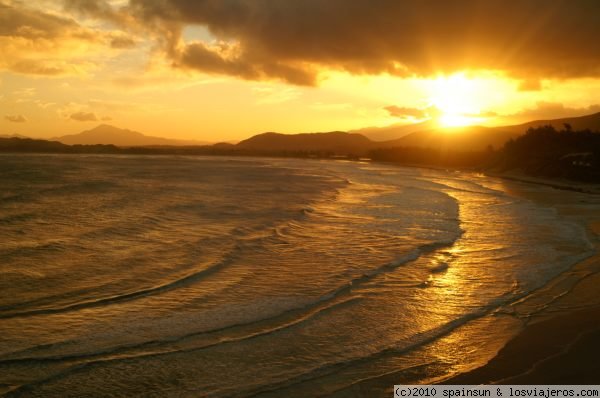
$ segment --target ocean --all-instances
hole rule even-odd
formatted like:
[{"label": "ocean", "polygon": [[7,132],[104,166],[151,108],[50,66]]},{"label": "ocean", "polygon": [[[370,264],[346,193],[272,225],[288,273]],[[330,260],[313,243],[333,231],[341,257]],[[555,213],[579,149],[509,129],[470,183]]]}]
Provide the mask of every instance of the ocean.
[{"label": "ocean", "polygon": [[[529,307],[529,314],[516,314],[510,308],[594,252],[583,221],[563,214],[554,207],[519,194],[519,184],[470,173],[356,162],[286,159],[161,156],[42,155],[0,155],[0,393],[7,396],[82,397],[90,396],[135,397],[351,396],[379,378],[392,376],[396,384],[434,382],[486,362],[517,332],[526,318],[549,303],[542,300]],[[544,195],[552,188],[533,186],[521,189]]]}]

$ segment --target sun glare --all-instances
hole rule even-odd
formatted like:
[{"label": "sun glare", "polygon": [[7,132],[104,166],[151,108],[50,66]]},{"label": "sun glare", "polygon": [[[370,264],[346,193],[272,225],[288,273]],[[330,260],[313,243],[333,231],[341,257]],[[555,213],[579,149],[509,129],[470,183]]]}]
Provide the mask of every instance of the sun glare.
[{"label": "sun glare", "polygon": [[439,124],[443,127],[460,127],[472,125],[477,123],[482,119],[475,117],[467,116],[459,114],[447,113],[443,113],[438,119]]},{"label": "sun glare", "polygon": [[480,122],[484,119],[480,115],[480,107],[477,102],[477,96],[479,88],[477,82],[461,73],[450,76],[440,77],[432,81],[430,102],[438,110],[437,120],[442,127],[456,127],[472,125]]}]

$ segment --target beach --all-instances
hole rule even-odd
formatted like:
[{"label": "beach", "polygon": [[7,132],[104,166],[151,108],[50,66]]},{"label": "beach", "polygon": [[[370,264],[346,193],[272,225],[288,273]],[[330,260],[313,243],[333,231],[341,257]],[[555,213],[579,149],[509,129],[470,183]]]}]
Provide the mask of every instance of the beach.
[{"label": "beach", "polygon": [[[598,244],[597,226],[591,218],[600,196],[465,172],[398,167],[384,164],[283,159],[44,155],[0,157],[5,169],[0,209],[3,292],[0,315],[0,393],[9,396],[146,396],[151,389],[161,396],[389,396],[393,384],[433,384],[468,375],[503,358],[515,336],[540,333],[540,322],[594,310]],[[594,336],[577,333],[594,329],[595,319],[583,314],[571,320],[571,335],[559,328],[555,338],[574,343],[572,353]],[[549,340],[532,355],[512,354],[538,362],[561,351]],[[514,375],[490,369],[491,376],[508,377],[525,374],[531,365],[506,366]]]},{"label": "beach", "polygon": [[[525,328],[504,347],[498,354],[484,366],[444,381],[445,384],[598,384],[600,377],[600,369],[597,364],[600,357],[600,296],[597,291],[600,284],[600,255],[597,254],[575,266],[570,272],[586,275],[568,293],[559,298],[529,321]],[[594,221],[589,224],[590,233],[595,237],[596,248],[599,249],[600,223]],[[516,311],[523,309],[516,305]]]},{"label": "beach", "polygon": [[[531,177],[520,174],[497,174],[488,177],[508,181],[504,188],[516,195],[557,209],[561,215],[578,220],[586,225],[589,238],[595,249],[595,254],[578,263],[544,286],[495,315],[497,319],[491,322],[493,328],[500,319],[510,318],[516,321],[507,326],[515,334],[483,363],[457,367],[453,376],[434,375],[424,383],[431,384],[462,385],[485,384],[511,384],[524,385],[547,384],[600,384],[600,368],[598,362],[600,355],[600,295],[598,289],[600,283],[600,212],[593,212],[600,200],[598,185]],[[393,384],[412,384],[413,380],[402,380],[402,372],[393,372],[358,383],[352,387],[336,393],[335,397],[391,396]],[[446,337],[449,346],[457,339],[451,334]]]}]

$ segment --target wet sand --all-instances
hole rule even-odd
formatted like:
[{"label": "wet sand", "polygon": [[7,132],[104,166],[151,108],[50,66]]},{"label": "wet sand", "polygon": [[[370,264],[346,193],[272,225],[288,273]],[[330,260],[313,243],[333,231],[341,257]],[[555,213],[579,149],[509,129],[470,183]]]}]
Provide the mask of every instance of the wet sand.
[{"label": "wet sand", "polygon": [[[600,384],[600,194],[600,185],[587,184],[515,177],[496,176],[508,181],[504,189],[514,194],[554,208],[564,216],[587,225],[588,236],[596,254],[578,263],[547,285],[507,309],[506,313],[497,315],[514,319],[523,328],[485,364],[477,368],[455,369],[462,373],[449,377],[433,373],[427,383],[454,384]],[[395,384],[415,384],[399,378],[399,374],[393,372],[359,383],[332,396],[340,397],[389,396],[393,395],[391,387]],[[539,190],[534,188],[540,185],[553,188]],[[538,309],[546,303],[544,310]]]},{"label": "wet sand", "polygon": [[[600,384],[600,254],[597,254],[574,267],[572,272],[582,274],[583,278],[575,285],[569,293],[557,299],[545,310],[532,317],[523,331],[515,337],[491,360],[484,366],[444,381],[444,384]],[[600,236],[600,222],[595,221],[589,224],[589,229],[595,237],[596,249],[600,248],[598,240]],[[514,311],[518,312],[524,310],[517,305]],[[527,307],[524,302],[520,307]]]}]

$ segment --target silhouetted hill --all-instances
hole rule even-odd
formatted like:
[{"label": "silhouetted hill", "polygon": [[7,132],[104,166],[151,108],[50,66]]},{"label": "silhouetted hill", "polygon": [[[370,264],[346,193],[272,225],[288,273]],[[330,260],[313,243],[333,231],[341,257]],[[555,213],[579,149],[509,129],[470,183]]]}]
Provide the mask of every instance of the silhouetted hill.
[{"label": "silhouetted hill", "polygon": [[542,126],[551,126],[558,130],[564,129],[566,124],[570,125],[573,130],[583,130],[600,131],[600,112],[594,114],[577,117],[573,117],[547,120],[538,120],[516,125],[502,127],[506,130],[519,131],[523,133],[530,128],[534,128]]},{"label": "silhouetted hill", "polygon": [[368,127],[349,131],[349,132],[363,135],[373,141],[389,141],[398,139],[414,132],[431,129],[437,125],[437,122],[430,120],[424,122],[413,124],[397,124],[381,127]]},{"label": "silhouetted hill", "polygon": [[552,126],[558,129],[563,129],[566,123],[576,130],[585,130],[600,131],[600,112],[587,116],[546,120],[539,120],[516,125],[495,127],[472,126],[449,128],[437,128],[418,131],[409,134],[399,139],[381,143],[383,147],[413,147],[430,148],[444,150],[471,151],[483,150],[490,146],[496,149],[500,148],[508,141],[524,134],[528,129],[543,126]]},{"label": "silhouetted hill", "polygon": [[78,134],[61,136],[51,139],[70,145],[92,145],[96,144],[113,145],[125,147],[138,146],[172,146],[195,145],[203,145],[208,144],[205,142],[180,140],[157,137],[147,136],[139,132],[125,129],[121,129],[110,125],[102,124],[93,129],[82,132]]},{"label": "silhouetted hill", "polygon": [[17,134],[0,134],[0,138],[15,138],[28,139],[29,137],[23,135]]},{"label": "silhouetted hill", "polygon": [[0,152],[47,153],[119,153],[119,148],[113,145],[67,145],[59,142],[39,139],[21,138],[14,137],[12,138],[0,138]]},{"label": "silhouetted hill", "polygon": [[364,154],[373,147],[374,143],[370,140],[362,135],[336,131],[337,132],[317,133],[291,134],[282,134],[270,132],[257,135],[252,137],[237,144],[236,147],[240,149],[270,152],[328,152],[336,154],[351,154],[360,155]]},{"label": "silhouetted hill", "polygon": [[429,148],[445,150],[456,150],[463,151],[482,150],[490,146],[497,149],[510,139],[522,134],[526,131],[526,127],[522,130],[506,130],[502,128],[477,126],[467,126],[465,127],[442,128],[419,131],[407,135],[400,139],[381,143],[383,147],[414,147]]}]

